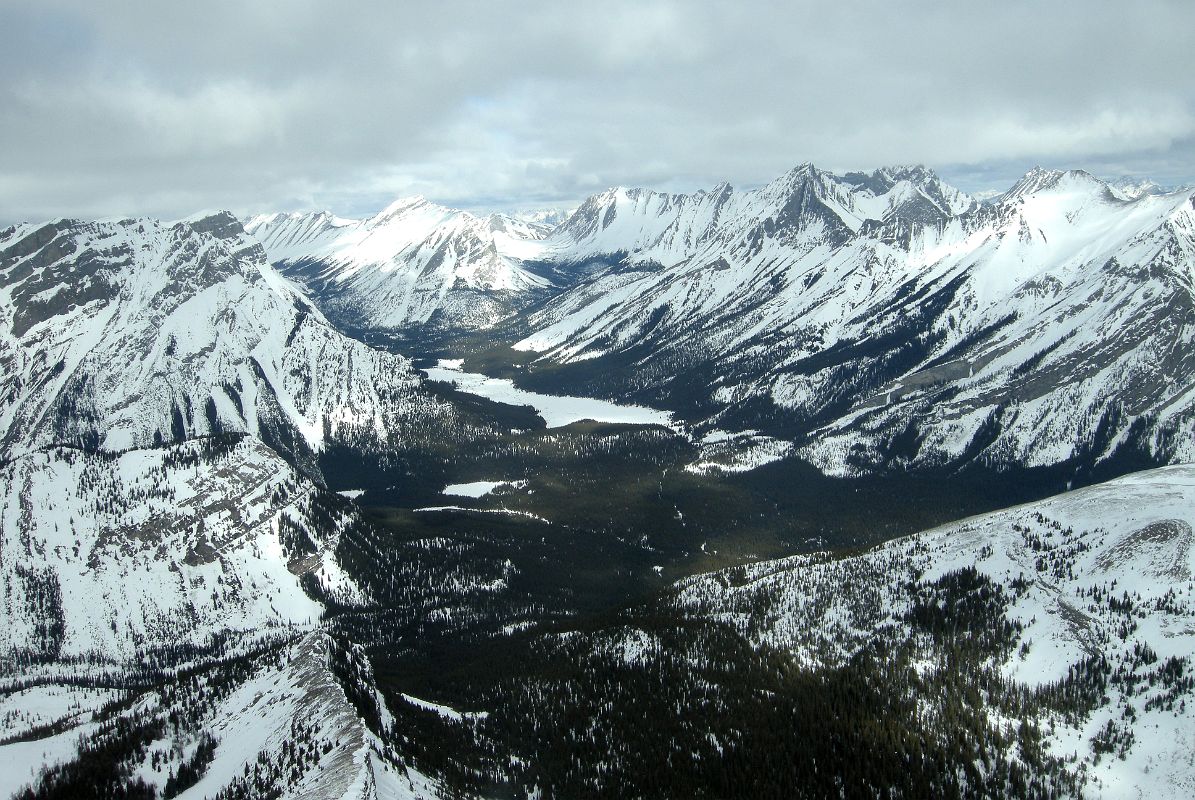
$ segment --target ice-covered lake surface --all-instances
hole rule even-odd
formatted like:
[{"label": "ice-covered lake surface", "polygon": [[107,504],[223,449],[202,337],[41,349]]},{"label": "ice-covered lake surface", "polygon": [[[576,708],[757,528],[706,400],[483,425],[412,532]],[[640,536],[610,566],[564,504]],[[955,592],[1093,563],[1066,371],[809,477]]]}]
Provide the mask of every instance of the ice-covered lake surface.
[{"label": "ice-covered lake surface", "polygon": [[445,495],[462,496],[474,498],[479,498],[488,494],[498,487],[506,485],[522,486],[527,483],[523,481],[494,481],[482,480],[467,483],[453,484],[448,485],[441,492]]},{"label": "ice-covered lake surface", "polygon": [[455,383],[460,390],[506,404],[533,406],[550,428],[562,427],[581,420],[649,425],[654,424],[677,428],[670,413],[648,407],[620,404],[593,398],[548,395],[518,389],[510,379],[493,378],[480,374],[461,371],[462,359],[440,359],[437,366],[425,370],[432,380]]}]

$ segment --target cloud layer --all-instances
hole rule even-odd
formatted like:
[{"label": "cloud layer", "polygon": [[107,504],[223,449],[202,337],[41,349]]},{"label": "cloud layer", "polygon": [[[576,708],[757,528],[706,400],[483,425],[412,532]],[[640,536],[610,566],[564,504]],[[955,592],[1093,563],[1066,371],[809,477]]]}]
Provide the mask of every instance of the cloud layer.
[{"label": "cloud layer", "polygon": [[241,2],[97,4],[41,1],[0,5],[0,220],[139,214],[173,217],[212,207],[252,210],[329,207],[346,214],[375,211],[397,195],[420,193],[447,204],[483,208],[571,204],[592,191],[616,184],[687,190],[726,179],[742,187],[760,183],[804,160],[832,169],[869,168],[886,163],[925,162],[969,190],[1006,183],[1033,163],[1086,167],[1103,174],[1146,173],[1166,183],[1195,180],[1195,5],[1188,2],[823,3],[811,4],[664,2],[401,3]]}]

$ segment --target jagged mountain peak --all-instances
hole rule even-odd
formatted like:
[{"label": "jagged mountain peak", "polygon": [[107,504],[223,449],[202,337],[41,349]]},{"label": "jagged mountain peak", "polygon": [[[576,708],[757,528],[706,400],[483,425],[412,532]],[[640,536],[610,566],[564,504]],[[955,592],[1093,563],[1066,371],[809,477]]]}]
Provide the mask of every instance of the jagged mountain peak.
[{"label": "jagged mountain peak", "polygon": [[516,232],[524,234],[532,238],[538,238],[544,226],[505,212],[491,212],[482,219],[488,229],[494,232]]},{"label": "jagged mountain peak", "polygon": [[831,174],[818,169],[812,162],[804,162],[793,167],[766,184],[760,191],[764,194],[771,196],[781,196],[792,192],[812,181],[817,182],[822,180]]},{"label": "jagged mountain peak", "polygon": [[884,166],[876,169],[873,174],[888,177],[891,181],[908,180],[915,182],[927,182],[941,180],[936,171],[924,164],[917,163],[915,164],[896,164]]},{"label": "jagged mountain peak", "polygon": [[495,232],[501,232],[508,231],[513,225],[518,225],[522,222],[515,217],[499,212],[492,212],[483,219],[488,229]]},{"label": "jagged mountain peak", "polygon": [[885,209],[879,213],[879,218],[900,217],[929,222],[932,217],[947,218],[967,213],[978,206],[978,202],[971,196],[944,182],[934,170],[922,164],[882,166],[871,173],[851,172],[844,175],[843,180],[854,188],[854,192],[875,197],[889,196]]},{"label": "jagged mountain peak", "polygon": [[484,238],[491,225],[488,217],[480,217],[469,211],[439,204],[421,195],[397,198],[380,212],[361,221],[359,226],[365,230],[376,232],[396,231],[398,238],[404,242],[415,237],[442,237],[450,232],[455,235],[464,232],[468,235]]},{"label": "jagged mountain peak", "polygon": [[555,231],[559,239],[581,242],[623,237],[633,240],[653,235],[648,229],[667,225],[687,207],[692,207],[714,197],[725,196],[727,192],[717,195],[700,192],[693,194],[669,193],[642,187],[627,187],[615,186],[590,196]]},{"label": "jagged mountain peak", "polygon": [[893,220],[904,226],[904,235],[917,226],[938,223],[976,208],[974,199],[942,182],[932,171],[920,166],[887,168],[870,174],[848,173],[842,177],[805,161],[758,188],[738,193],[727,183],[689,194],[671,194],[645,189],[611,188],[589,197],[549,239],[547,253],[555,259],[577,263],[600,256],[624,253],[634,262],[668,264],[683,262],[710,248],[719,250],[701,262],[730,263],[765,252],[767,241],[782,247],[840,246],[864,229]]},{"label": "jagged mountain peak", "polygon": [[1035,165],[1002,194],[1000,199],[1005,201],[1014,199],[1050,188],[1063,174],[1062,170],[1044,168],[1039,165]]},{"label": "jagged mountain peak", "polygon": [[341,227],[358,224],[360,220],[341,217],[327,209],[309,211],[271,212],[251,215],[243,220],[243,226],[247,232],[252,233],[255,229],[285,222],[305,222],[311,224],[336,226]]}]

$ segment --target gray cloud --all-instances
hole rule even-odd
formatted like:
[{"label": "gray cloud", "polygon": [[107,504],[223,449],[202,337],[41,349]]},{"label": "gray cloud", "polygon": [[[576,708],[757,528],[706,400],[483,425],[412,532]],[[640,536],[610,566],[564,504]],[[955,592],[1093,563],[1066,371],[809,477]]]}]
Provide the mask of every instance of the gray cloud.
[{"label": "gray cloud", "polygon": [[174,217],[202,208],[264,209],[330,207],[347,214],[373,211],[397,195],[415,193],[467,208],[569,203],[615,183],[687,190],[726,179],[742,187],[757,184],[806,159],[832,169],[868,168],[892,162],[926,162],[969,190],[1005,184],[1034,163],[1084,167],[1108,174],[1147,173],[1166,183],[1195,179],[1195,5],[1188,2],[940,3],[775,4],[758,2],[422,3],[213,2],[189,4],[40,2],[1,5],[0,92],[0,220],[140,214]]}]

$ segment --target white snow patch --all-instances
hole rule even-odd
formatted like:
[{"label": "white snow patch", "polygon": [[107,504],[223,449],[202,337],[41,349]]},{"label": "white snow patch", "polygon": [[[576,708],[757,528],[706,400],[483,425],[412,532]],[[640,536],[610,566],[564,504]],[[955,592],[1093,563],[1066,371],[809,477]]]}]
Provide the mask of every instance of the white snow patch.
[{"label": "white snow patch", "polygon": [[488,716],[487,712],[461,712],[448,706],[421,699],[402,692],[401,697],[409,703],[425,710],[434,712],[447,719],[454,721],[460,721],[468,719],[483,719]]},{"label": "white snow patch", "polygon": [[517,488],[526,485],[526,481],[508,481],[504,480],[492,481],[481,480],[471,482],[447,485],[441,492],[445,495],[479,498],[488,494],[502,486],[513,486]]},{"label": "white snow patch", "polygon": [[468,508],[452,505],[444,506],[432,506],[413,509],[416,512],[437,512],[454,511],[480,513],[502,514],[527,517],[551,525],[551,521],[543,517],[530,512],[502,508],[494,509],[480,509]]}]

